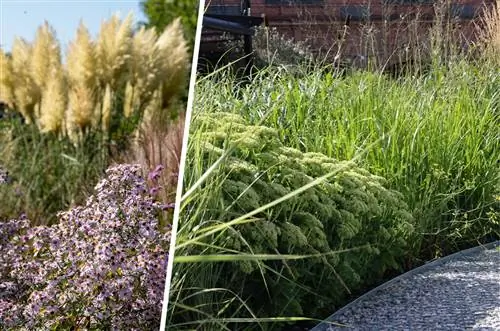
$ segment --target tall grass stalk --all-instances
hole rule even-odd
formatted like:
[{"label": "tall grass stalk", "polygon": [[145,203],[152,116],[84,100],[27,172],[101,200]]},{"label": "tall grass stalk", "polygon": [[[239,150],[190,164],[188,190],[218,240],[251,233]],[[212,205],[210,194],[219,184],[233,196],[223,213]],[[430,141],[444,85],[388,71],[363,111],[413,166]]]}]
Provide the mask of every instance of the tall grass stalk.
[{"label": "tall grass stalk", "polygon": [[[190,136],[184,186],[186,193],[182,196],[175,254],[168,322],[169,327],[186,328],[190,325],[196,325],[197,329],[205,330],[237,328],[267,330],[275,329],[285,322],[310,321],[319,321],[312,318],[300,316],[287,316],[263,317],[262,311],[253,311],[243,293],[239,293],[217,286],[219,276],[224,271],[224,263],[234,263],[240,261],[252,261],[257,263],[262,275],[262,287],[267,289],[265,273],[272,273],[312,296],[320,298],[321,295],[285,275],[279,270],[267,265],[265,261],[280,261],[286,265],[287,261],[323,258],[330,254],[341,254],[369,246],[351,248],[327,253],[309,254],[259,254],[235,229],[243,224],[260,223],[262,217],[268,210],[271,214],[281,203],[296,197],[315,186],[320,185],[329,178],[347,169],[347,164],[323,176],[317,178],[297,189],[251,211],[228,221],[222,221],[210,217],[217,213],[213,202],[218,200],[219,188],[227,178],[218,171],[224,164],[225,160],[239,143],[227,144],[225,152],[218,158],[206,161],[203,151],[203,141],[200,137],[204,130],[202,126],[192,132]],[[205,85],[209,86],[213,79],[226,85],[224,72],[219,71],[220,77],[213,73],[201,80],[201,91],[197,90],[198,96],[193,121],[198,121],[196,116],[207,110],[201,101],[206,90]],[[246,243],[244,251],[238,251],[214,243],[230,233],[240,236],[241,241]],[[372,148],[376,147],[379,142],[376,138],[372,143],[367,145],[351,157],[353,161],[359,160]],[[234,102],[234,90],[226,86],[218,89]],[[261,116],[255,124],[268,122],[267,114],[272,114],[272,109],[267,110],[262,109]],[[219,213],[230,213],[231,205]],[[240,279],[233,279],[234,283],[245,281]],[[343,283],[341,277],[337,274],[338,282]],[[220,104],[211,109],[222,109]],[[246,139],[241,136],[238,141]],[[240,317],[247,315],[251,317]]]},{"label": "tall grass stalk", "polygon": [[498,193],[499,123],[498,113],[500,76],[495,68],[458,61],[449,68],[442,67],[416,79],[408,76],[396,80],[376,73],[358,73],[343,78],[331,73],[309,72],[297,77],[281,69],[269,79],[266,75],[256,76],[252,83],[239,91],[239,96],[231,95],[231,91],[239,88],[228,80],[206,80],[199,85],[201,90],[219,91],[219,93],[199,93],[200,103],[208,110],[233,111],[257,123],[263,111],[273,111],[264,123],[279,130],[281,141],[286,145],[306,151],[321,152],[338,159],[350,159],[359,151],[378,140],[377,147],[370,150],[360,162],[371,171],[389,179],[391,186],[401,191],[412,208],[417,221],[419,238],[415,238],[415,245],[429,250],[429,254],[452,249],[448,236],[455,236],[457,229],[463,226],[478,226],[475,239],[492,232],[494,227],[489,228],[488,213],[497,210],[494,195]]}]

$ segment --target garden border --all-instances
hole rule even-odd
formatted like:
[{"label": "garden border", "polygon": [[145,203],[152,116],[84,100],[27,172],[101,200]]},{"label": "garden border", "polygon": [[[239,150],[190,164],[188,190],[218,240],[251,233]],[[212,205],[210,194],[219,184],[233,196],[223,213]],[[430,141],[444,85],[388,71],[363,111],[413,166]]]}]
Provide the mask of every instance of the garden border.
[{"label": "garden border", "polygon": [[459,256],[469,255],[480,251],[493,249],[500,246],[500,240],[496,241],[474,247],[451,254],[433,261],[427,262],[423,265],[411,270],[396,277],[374,288],[338,310],[314,327],[309,331],[326,331],[326,327],[332,324],[327,322],[334,322],[334,318],[350,308],[362,300],[372,296],[377,291],[385,289],[397,281],[403,278],[415,275],[416,274],[441,265]]}]

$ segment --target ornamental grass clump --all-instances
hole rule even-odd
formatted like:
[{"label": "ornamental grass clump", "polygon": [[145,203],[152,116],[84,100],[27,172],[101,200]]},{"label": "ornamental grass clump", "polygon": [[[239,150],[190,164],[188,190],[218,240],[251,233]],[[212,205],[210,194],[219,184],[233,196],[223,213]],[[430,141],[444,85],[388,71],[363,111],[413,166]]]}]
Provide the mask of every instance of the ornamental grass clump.
[{"label": "ornamental grass clump", "polygon": [[[35,123],[43,132],[54,132],[61,136],[69,136],[76,142],[81,142],[84,136],[92,132],[103,132],[113,139],[116,132],[119,136],[123,131],[132,132],[141,121],[165,121],[164,118],[169,118],[170,108],[180,96],[188,65],[188,48],[179,19],[172,22],[159,36],[154,29],[141,28],[137,33],[133,29],[133,17],[130,13],[122,22],[116,14],[102,23],[98,36],[94,41],[82,21],[78,28],[75,39],[69,45],[65,64],[61,59],[60,48],[55,32],[46,21],[38,30],[34,42],[30,43],[18,38],[14,42],[11,58],[1,52],[0,63],[5,69],[2,74],[0,99],[22,115],[28,124]],[[143,119],[146,109],[149,114]]]},{"label": "ornamental grass clump", "polygon": [[420,75],[404,75],[396,79],[382,73],[358,71],[342,76],[329,68],[312,71],[301,68],[302,76],[283,67],[269,68],[253,76],[252,82],[243,87],[227,73],[205,79],[197,86],[199,102],[204,108],[239,113],[255,124],[262,120],[264,114],[269,113],[264,123],[278,131],[280,140],[284,145],[306,151],[318,152],[340,160],[350,159],[373,144],[359,160],[362,167],[388,180],[390,187],[402,193],[415,219],[416,230],[412,239],[413,253],[408,256],[407,269],[428,260],[500,238],[498,218],[500,205],[495,199],[499,191],[500,168],[498,164],[500,149],[498,110],[500,106],[500,70],[490,61],[460,58],[441,67],[435,66],[429,71]]},{"label": "ornamental grass clump", "polygon": [[[186,167],[194,173],[207,169],[230,148],[233,148],[212,176],[217,182],[201,184],[210,187],[202,197],[195,194],[187,200],[180,217],[179,247],[185,246],[185,235],[190,241],[189,233],[204,233],[261,207],[311,183],[315,179],[331,173],[336,174],[315,186],[273,207],[256,214],[252,218],[192,243],[178,251],[176,255],[218,254],[222,253],[250,255],[275,255],[273,260],[246,259],[219,263],[213,289],[224,289],[226,297],[208,306],[196,306],[196,295],[199,283],[189,283],[189,279],[197,279],[195,274],[184,278],[184,292],[172,294],[179,299],[176,303],[199,309],[205,314],[219,318],[250,318],[302,316],[320,318],[344,301],[347,296],[377,281],[390,269],[398,269],[408,249],[407,239],[412,231],[412,218],[400,192],[389,189],[384,178],[373,175],[350,161],[339,161],[319,153],[306,153],[284,146],[279,140],[277,129],[251,124],[236,114],[210,112],[198,114],[191,126],[190,147],[187,159],[195,163]],[[179,308],[176,322],[187,321],[190,313]],[[309,256],[298,260],[280,259],[280,255]],[[249,324],[229,326],[232,331]],[[232,293],[238,300],[227,298],[228,293]],[[182,275],[177,266],[173,274]],[[185,182],[189,183],[191,179],[187,173]],[[202,264],[205,269],[209,260]]]},{"label": "ornamental grass clump", "polygon": [[141,174],[141,166],[124,164],[108,168],[105,178],[95,186],[96,193],[87,200],[86,204],[59,214],[59,224],[49,227],[45,226],[31,227],[27,218],[22,218],[0,223],[0,303],[0,329],[111,329],[115,330],[134,329],[153,329],[158,327],[162,305],[165,269],[171,232],[159,230],[158,217],[164,207],[156,202]]},{"label": "ornamental grass clump", "polygon": [[0,66],[2,73],[0,76],[0,100],[5,103],[8,108],[11,108],[13,105],[15,97],[14,92],[14,76],[12,73],[13,68],[12,67],[12,62],[10,57],[0,48]]}]

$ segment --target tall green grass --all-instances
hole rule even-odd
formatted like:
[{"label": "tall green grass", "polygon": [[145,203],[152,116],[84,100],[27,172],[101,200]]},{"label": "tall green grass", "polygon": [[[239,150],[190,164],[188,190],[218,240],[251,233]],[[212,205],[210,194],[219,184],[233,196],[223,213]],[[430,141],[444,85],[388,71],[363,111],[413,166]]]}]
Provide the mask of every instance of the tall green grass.
[{"label": "tall green grass", "polygon": [[[254,75],[252,83],[243,83],[228,71],[219,71],[198,80],[192,121],[196,123],[198,115],[222,112],[239,114],[254,124],[261,124],[277,129],[279,142],[288,147],[293,147],[305,152],[320,152],[339,160],[355,159],[358,164],[373,173],[386,178],[391,189],[401,192],[412,213],[415,230],[407,239],[411,247],[405,261],[399,261],[401,268],[407,270],[424,261],[477,243],[499,238],[500,154],[500,74],[494,66],[457,62],[446,67],[436,66],[421,76],[403,76],[397,79],[373,72],[356,72],[344,76],[326,68],[297,73],[297,67],[291,72],[282,67],[268,68]],[[207,158],[202,125],[196,125],[190,134],[178,231],[167,323],[173,329],[222,330],[246,329],[261,330],[280,330],[285,322],[315,320],[309,316],[279,316],[269,317],[250,300],[248,294],[234,289],[246,287],[257,279],[227,275],[227,264],[237,264],[243,260],[256,262],[262,273],[280,273],[265,260],[301,259],[306,262],[312,257],[304,255],[293,256],[252,254],[252,247],[236,250],[222,244],[225,237],[242,234],[235,229],[249,222],[259,224],[262,216],[280,212],[281,201],[297,196],[297,192],[243,216],[231,215],[232,209],[224,205],[221,190],[230,175],[216,170],[225,166],[231,147],[227,146],[221,158]],[[305,288],[298,280],[285,279],[298,290],[289,294],[290,302]],[[263,275],[255,291],[265,291],[276,285],[268,283]],[[319,304],[320,294],[311,292],[311,305]],[[343,297],[344,304],[351,299]],[[240,237],[243,242],[250,238]]]},{"label": "tall green grass", "polygon": [[251,83],[242,87],[230,75],[202,81],[197,88],[197,101],[205,111],[226,111],[238,113],[256,123],[261,120],[263,114],[271,112],[264,125],[279,129],[281,141],[287,146],[297,148],[305,152],[320,152],[340,160],[349,159],[370,144],[377,144],[358,162],[365,168],[388,179],[391,187],[403,193],[416,219],[417,230],[413,241],[415,258],[424,259],[444,254],[480,241],[498,237],[500,132],[500,74],[497,67],[459,61],[446,67],[438,65],[422,76],[405,76],[395,79],[380,73],[358,72],[343,77],[327,70],[304,71],[300,76],[283,68],[269,69],[256,75]]},{"label": "tall green grass", "polygon": [[64,209],[84,202],[111,161],[109,146],[101,134],[88,135],[81,146],[76,146],[67,138],[60,139],[53,133],[41,133],[35,125],[21,123],[18,119],[0,120],[0,167],[9,172],[10,183],[0,186],[0,199],[2,203],[0,210],[0,221],[13,219],[24,213],[36,225],[50,225],[57,221],[57,213]]}]

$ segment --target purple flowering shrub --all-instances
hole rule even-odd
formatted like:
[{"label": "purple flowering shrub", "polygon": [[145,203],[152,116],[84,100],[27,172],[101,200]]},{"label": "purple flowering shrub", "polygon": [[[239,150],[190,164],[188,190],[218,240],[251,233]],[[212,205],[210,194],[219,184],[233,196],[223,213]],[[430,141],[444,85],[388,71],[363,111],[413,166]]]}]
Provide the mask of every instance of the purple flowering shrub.
[{"label": "purple flowering shrub", "polygon": [[107,169],[107,176],[96,185],[94,195],[89,198],[84,206],[80,206],[59,214],[59,223],[50,227],[43,226],[31,227],[26,218],[0,223],[0,329],[20,329],[24,327],[31,329],[68,328],[87,329],[146,330],[159,328],[170,236],[170,232],[159,229],[158,216],[165,207],[154,200],[138,165],[118,165]]}]

